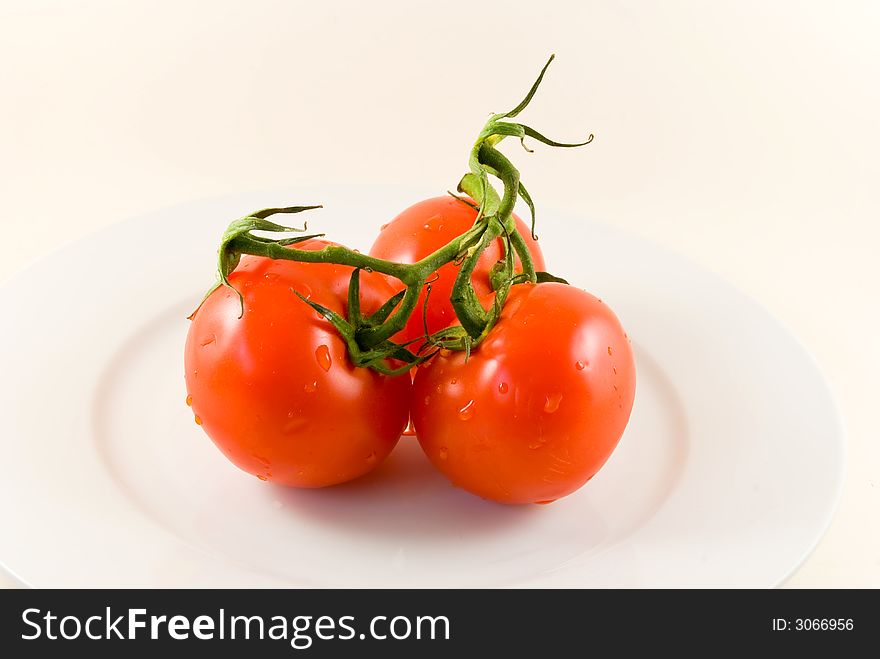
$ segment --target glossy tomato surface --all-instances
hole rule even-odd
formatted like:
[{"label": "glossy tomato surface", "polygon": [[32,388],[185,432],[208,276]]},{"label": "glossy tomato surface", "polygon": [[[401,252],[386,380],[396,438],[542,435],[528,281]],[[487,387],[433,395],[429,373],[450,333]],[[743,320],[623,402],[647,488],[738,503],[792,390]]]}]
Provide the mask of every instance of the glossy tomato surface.
[{"label": "glossy tomato surface", "polygon": [[[243,315],[237,294],[227,287],[218,288],[204,302],[192,320],[185,347],[185,379],[195,419],[224,454],[239,467],[263,480],[301,487],[321,487],[351,480],[375,468],[393,449],[407,421],[411,383],[409,377],[387,377],[365,368],[355,368],[348,360],[345,345],[332,325],[296,296],[294,290],[335,311],[344,312],[351,268],[326,264],[304,264],[245,255],[229,280],[244,297]],[[361,295],[364,312],[373,312],[393,293],[385,279],[374,273],[361,273]],[[297,246],[306,249],[318,249],[327,243],[315,240]]]},{"label": "glossy tomato surface", "polygon": [[[472,227],[478,214],[472,206],[450,195],[422,200],[408,208],[383,227],[370,250],[371,256],[403,263],[414,263],[439,249]],[[429,334],[451,325],[456,319],[450,300],[453,285],[458,273],[458,267],[452,262],[438,269],[436,279],[432,276],[431,291],[427,312],[427,323]],[[482,299],[492,291],[489,276],[491,268],[502,256],[503,243],[500,239],[483,253],[471,279],[478,297]],[[416,312],[411,316],[406,328],[394,338],[402,342],[418,338],[424,334],[422,312],[427,292],[426,288],[421,295]],[[532,240],[529,228],[522,220],[515,216],[518,228],[531,254],[536,270],[545,270],[544,259],[537,242]],[[393,284],[399,290],[403,287],[394,279]],[[517,258],[517,271],[522,271]]]},{"label": "glossy tomato surface", "polygon": [[481,497],[503,503],[547,503],[576,491],[600,469],[616,446],[630,417],[635,391],[635,368],[631,344],[613,311],[594,296],[564,283],[521,284],[513,287],[500,319],[484,342],[466,359],[464,353],[446,351],[420,367],[415,378],[411,413],[419,441],[433,464],[458,486]]}]

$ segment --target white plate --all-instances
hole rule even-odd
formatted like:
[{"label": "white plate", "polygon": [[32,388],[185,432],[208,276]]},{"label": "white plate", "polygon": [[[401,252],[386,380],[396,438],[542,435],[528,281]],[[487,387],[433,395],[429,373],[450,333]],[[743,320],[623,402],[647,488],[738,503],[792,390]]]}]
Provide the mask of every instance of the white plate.
[{"label": "white plate", "polygon": [[716,277],[659,248],[600,225],[539,208],[542,246],[553,271],[602,297],[620,316],[637,349],[638,389],[631,423],[611,460],[583,490],[550,506],[506,507],[485,502],[453,488],[430,468],[413,438],[404,438],[385,466],[358,482],[319,491],[285,490],[232,468],[195,424],[185,402],[182,353],[188,314],[213,279],[215,246],[228,221],[264,206],[323,202],[327,208],[310,214],[310,227],[352,246],[367,248],[380,225],[425,193],[417,190],[335,187],[245,195],[176,207],[116,225],[56,253],[6,283],[0,291],[4,320],[0,327],[2,434],[0,441],[0,561],[23,582],[34,586],[674,586],[770,586],[780,583],[805,559],[830,521],[842,482],[843,432],[825,381],[804,349],[758,305]]}]

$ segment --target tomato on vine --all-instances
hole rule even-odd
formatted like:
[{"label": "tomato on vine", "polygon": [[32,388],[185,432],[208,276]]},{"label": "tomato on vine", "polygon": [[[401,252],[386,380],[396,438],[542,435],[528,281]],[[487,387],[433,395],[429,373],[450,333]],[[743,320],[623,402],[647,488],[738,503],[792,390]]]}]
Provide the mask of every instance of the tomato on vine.
[{"label": "tomato on vine", "polygon": [[432,463],[457,486],[479,496],[502,503],[546,503],[568,495],[588,481],[606,461],[620,439],[631,413],[635,390],[635,368],[631,345],[616,316],[603,302],[578,288],[556,283],[515,285],[497,323],[483,342],[468,355],[461,352],[443,352],[419,368],[415,377],[411,413],[419,442]]},{"label": "tomato on vine", "polygon": [[[479,211],[470,200],[447,195],[423,200],[407,208],[382,228],[369,252],[370,256],[402,263],[415,263],[462,235],[474,226]],[[418,299],[417,309],[425,311],[414,313],[409,319],[404,330],[394,337],[402,343],[415,340],[427,333],[432,334],[454,323],[456,318],[451,299],[458,271],[455,262],[448,262],[430,276],[430,297],[426,285]],[[471,279],[477,298],[486,298],[493,290],[491,279],[492,268],[503,259],[504,242],[500,237],[488,246],[479,258]],[[522,236],[531,256],[535,270],[543,270],[545,266],[541,249],[524,222],[514,214],[517,230]],[[522,273],[522,263],[516,258],[515,273]],[[399,288],[400,284],[392,279],[392,284]]]},{"label": "tomato on vine", "polygon": [[[635,370],[631,345],[614,313],[594,297],[543,271],[544,261],[534,235],[535,205],[512,162],[496,147],[508,136],[566,148],[590,143],[557,143],[527,125],[512,121],[532,100],[552,57],[524,98],[512,111],[491,115],[471,148],[468,171],[456,187],[464,196],[433,197],[413,205],[384,227],[368,255],[308,236],[278,237],[280,233],[300,231],[267,220],[277,213],[297,213],[314,207],[268,208],[231,223],[221,241],[218,263],[219,280],[195,314],[186,345],[186,379],[196,419],[233,463],[263,479],[304,487],[318,487],[352,479],[376,466],[393,448],[410,415],[422,447],[435,466],[462,489],[502,503],[546,503],[571,493],[592,477],[610,455],[626,426],[634,400]],[[521,199],[531,212],[529,228],[512,211]],[[490,177],[504,184],[501,195],[490,185]],[[407,376],[418,366],[413,383]]]},{"label": "tomato on vine", "polygon": [[[298,293],[337,313],[345,313],[352,268],[326,263],[310,264],[245,255],[227,277],[231,286],[213,289],[193,316],[185,347],[185,373],[188,397],[197,422],[232,463],[263,480],[300,487],[321,487],[351,480],[376,468],[393,449],[408,418],[410,379],[395,378],[351,364],[345,343],[331,323],[299,299]],[[381,275],[365,273],[360,281],[360,305],[364,312],[374,313],[394,293]],[[317,239],[297,243],[300,250],[316,251],[332,244]]]}]

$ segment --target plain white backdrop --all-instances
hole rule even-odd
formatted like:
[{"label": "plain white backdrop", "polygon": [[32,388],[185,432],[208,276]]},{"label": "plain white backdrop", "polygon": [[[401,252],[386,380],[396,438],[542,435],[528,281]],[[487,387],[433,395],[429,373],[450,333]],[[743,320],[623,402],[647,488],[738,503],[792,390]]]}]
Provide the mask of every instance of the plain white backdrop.
[{"label": "plain white backdrop", "polygon": [[[817,550],[788,582],[790,586],[880,587],[880,435],[876,418],[880,345],[875,338],[880,321],[880,191],[880,128],[880,4],[868,2],[514,2],[285,2],[268,0],[196,2],[35,0],[0,3],[0,230],[3,236],[0,281],[63,244],[135,214],[197,198],[295,184],[382,182],[453,187],[465,168],[468,148],[488,113],[515,105],[551,51],[558,54],[537,101],[522,118],[559,140],[597,135],[587,149],[515,155],[533,196],[550,207],[573,210],[666,245],[727,279],[761,302],[809,348],[830,380],[848,427],[848,474],[838,514]],[[380,222],[365,209],[365,221]]]}]

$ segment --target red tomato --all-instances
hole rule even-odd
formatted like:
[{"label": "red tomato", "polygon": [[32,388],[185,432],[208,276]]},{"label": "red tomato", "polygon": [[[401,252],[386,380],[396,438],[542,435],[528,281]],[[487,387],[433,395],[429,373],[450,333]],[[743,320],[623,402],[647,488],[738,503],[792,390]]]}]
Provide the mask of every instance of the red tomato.
[{"label": "red tomato", "polygon": [[631,345],[614,313],[595,297],[575,287],[554,283],[516,285],[512,289],[499,321],[467,361],[463,352],[442,353],[419,368],[415,378],[411,414],[420,443],[433,464],[459,487],[487,499],[504,503],[547,503],[576,491],[601,468],[619,441],[630,416],[635,390],[635,369]]},{"label": "red tomato", "polygon": [[[413,263],[429,255],[472,227],[478,212],[466,203],[448,195],[421,201],[408,208],[384,226],[369,252],[371,256],[403,263]],[[431,291],[427,312],[427,323],[429,334],[451,325],[457,319],[449,299],[459,268],[452,262],[438,269],[436,282],[432,276]],[[472,280],[477,297],[482,298],[491,293],[489,274],[492,267],[502,256],[503,243],[499,239],[483,253],[474,271]],[[427,288],[421,294],[416,312],[410,318],[405,329],[394,337],[396,341],[403,342],[418,338],[425,333],[422,314]],[[529,228],[515,215],[518,228],[531,254],[536,270],[545,270],[544,260],[539,246],[531,237]],[[402,288],[398,281],[392,280],[398,291]],[[517,258],[517,271],[522,271]]]},{"label": "red tomato", "polygon": [[[197,421],[223,453],[237,466],[263,480],[301,487],[320,487],[340,483],[362,475],[379,465],[394,447],[407,421],[411,383],[409,377],[390,378],[365,368],[356,368],[348,361],[345,345],[332,326],[294,294],[294,290],[337,312],[344,312],[351,268],[327,264],[306,264],[244,255],[229,281],[244,297],[243,316],[237,294],[227,287],[218,288],[206,299],[192,320],[185,347],[185,373],[188,395]],[[361,281],[362,306],[365,314],[376,310],[393,292],[382,276],[362,272]],[[315,240],[297,245],[305,249],[319,249],[328,243]]]}]

